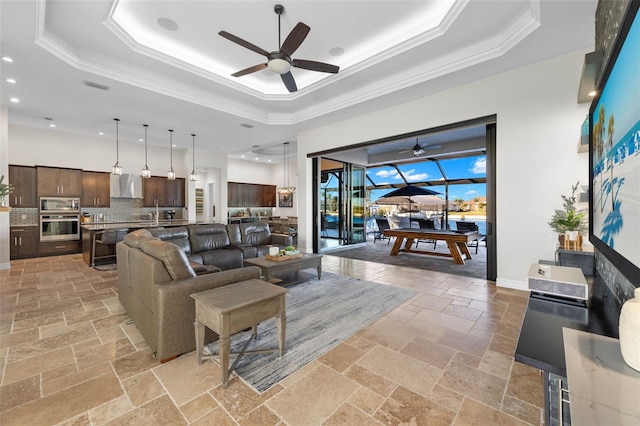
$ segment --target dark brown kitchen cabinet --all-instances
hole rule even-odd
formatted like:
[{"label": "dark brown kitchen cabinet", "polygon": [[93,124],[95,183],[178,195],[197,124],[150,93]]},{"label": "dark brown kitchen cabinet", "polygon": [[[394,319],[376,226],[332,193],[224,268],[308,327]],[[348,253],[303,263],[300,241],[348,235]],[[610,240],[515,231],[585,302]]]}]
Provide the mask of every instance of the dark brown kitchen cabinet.
[{"label": "dark brown kitchen cabinet", "polygon": [[166,180],[167,184],[167,203],[166,207],[185,207],[185,178],[177,178],[174,180]]},{"label": "dark brown kitchen cabinet", "polygon": [[153,176],[149,178],[143,178],[143,203],[144,207],[152,207],[161,206],[166,203],[165,188],[166,190],[165,178]]},{"label": "dark brown kitchen cabinet", "polygon": [[38,196],[71,197],[81,197],[81,170],[38,166],[37,169],[38,191]]},{"label": "dark brown kitchen cabinet", "polygon": [[242,183],[228,182],[228,207],[276,207],[276,187],[272,185],[254,184]]},{"label": "dark brown kitchen cabinet", "polygon": [[73,240],[71,241],[60,241],[44,242],[40,242],[39,247],[39,255],[42,256],[60,255],[67,254],[73,254],[81,252],[81,240]]},{"label": "dark brown kitchen cabinet", "polygon": [[81,176],[82,188],[81,207],[110,207],[110,174],[103,172],[91,172],[83,171]]},{"label": "dark brown kitchen cabinet", "polygon": [[154,177],[143,179],[143,203],[144,207],[184,207],[185,203],[185,178],[177,178],[174,180],[169,180],[165,177]]},{"label": "dark brown kitchen cabinet", "polygon": [[34,167],[9,165],[9,183],[14,186],[14,191],[8,196],[10,205],[11,207],[24,208],[38,208],[37,193],[37,181],[36,168]]},{"label": "dark brown kitchen cabinet", "polygon": [[19,259],[24,258],[37,257],[38,253],[39,235],[39,230],[38,226],[12,226],[10,229],[10,259]]}]

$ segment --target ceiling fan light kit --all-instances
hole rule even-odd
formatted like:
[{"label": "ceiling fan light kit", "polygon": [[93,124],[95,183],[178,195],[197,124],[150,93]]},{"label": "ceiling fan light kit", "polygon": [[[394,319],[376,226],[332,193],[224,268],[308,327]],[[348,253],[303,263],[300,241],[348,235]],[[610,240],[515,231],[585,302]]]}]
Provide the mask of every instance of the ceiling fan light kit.
[{"label": "ceiling fan light kit", "polygon": [[310,27],[300,21],[289,34],[283,43],[281,43],[281,16],[284,11],[284,6],[277,4],[274,7],[274,11],[278,16],[278,41],[279,47],[277,51],[269,52],[247,41],[225,31],[220,31],[219,35],[243,47],[253,51],[267,58],[267,63],[255,65],[232,74],[233,77],[239,77],[259,71],[267,68],[273,72],[280,75],[283,83],[289,92],[293,92],[297,91],[297,86],[294,78],[291,72],[291,67],[326,73],[338,73],[339,67],[335,65],[320,62],[301,59],[292,59],[291,56],[300,46],[307,36],[310,31]]},{"label": "ceiling fan light kit", "polygon": [[277,74],[284,74],[290,71],[291,65],[289,62],[284,59],[275,58],[275,59],[270,60],[268,63],[268,69]]}]

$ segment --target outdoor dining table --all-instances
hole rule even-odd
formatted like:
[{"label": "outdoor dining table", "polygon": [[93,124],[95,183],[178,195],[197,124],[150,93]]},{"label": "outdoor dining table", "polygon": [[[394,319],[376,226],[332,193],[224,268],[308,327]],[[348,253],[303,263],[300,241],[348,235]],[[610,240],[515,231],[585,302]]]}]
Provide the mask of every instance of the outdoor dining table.
[{"label": "outdoor dining table", "polygon": [[[465,232],[446,230],[414,229],[401,229],[392,229],[383,231],[385,236],[396,237],[395,241],[392,247],[390,255],[397,256],[399,252],[404,252],[454,258],[453,262],[457,264],[465,264],[464,260],[462,256],[464,254],[466,259],[473,259],[466,243],[473,241],[478,238],[478,231],[465,231]],[[449,249],[450,253],[411,249],[414,240],[430,240],[445,241]]]}]

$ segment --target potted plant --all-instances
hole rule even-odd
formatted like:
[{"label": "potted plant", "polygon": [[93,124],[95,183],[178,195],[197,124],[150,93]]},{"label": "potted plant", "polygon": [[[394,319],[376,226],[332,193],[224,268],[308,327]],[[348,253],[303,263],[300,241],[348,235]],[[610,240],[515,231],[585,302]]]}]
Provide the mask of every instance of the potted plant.
[{"label": "potted plant", "polygon": [[7,211],[11,209],[5,205],[5,200],[8,195],[12,193],[14,189],[13,185],[4,183],[4,175],[0,176],[0,210]]},{"label": "potted plant", "polygon": [[563,243],[565,238],[571,241],[578,241],[578,245],[581,245],[581,234],[586,232],[588,224],[586,214],[584,210],[580,210],[576,208],[576,195],[575,195],[579,182],[572,186],[572,191],[570,196],[565,195],[561,195],[563,205],[563,209],[555,209],[550,222],[548,222],[552,229],[560,234],[560,242]]}]

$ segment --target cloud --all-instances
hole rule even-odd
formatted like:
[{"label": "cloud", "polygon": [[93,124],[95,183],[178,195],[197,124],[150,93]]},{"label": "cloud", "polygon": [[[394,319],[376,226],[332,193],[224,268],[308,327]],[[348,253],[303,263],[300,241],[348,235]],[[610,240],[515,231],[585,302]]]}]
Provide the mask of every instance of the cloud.
[{"label": "cloud", "polygon": [[402,177],[403,176],[407,181],[414,182],[425,181],[430,176],[426,173],[421,173],[415,174],[416,169],[410,169],[410,170],[402,172],[402,175],[398,174],[394,177],[397,180],[402,180]]},{"label": "cloud", "polygon": [[381,170],[375,173],[375,177],[376,176],[383,178],[390,177],[398,175],[398,174],[397,170],[391,169],[389,170]]},{"label": "cloud", "polygon": [[475,174],[486,174],[486,158],[487,157],[477,158],[473,165],[470,171]]},{"label": "cloud", "polygon": [[475,198],[477,195],[478,197],[479,192],[475,190],[470,190],[466,192],[465,191],[465,196]]}]

